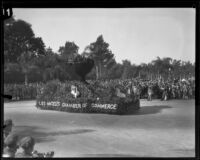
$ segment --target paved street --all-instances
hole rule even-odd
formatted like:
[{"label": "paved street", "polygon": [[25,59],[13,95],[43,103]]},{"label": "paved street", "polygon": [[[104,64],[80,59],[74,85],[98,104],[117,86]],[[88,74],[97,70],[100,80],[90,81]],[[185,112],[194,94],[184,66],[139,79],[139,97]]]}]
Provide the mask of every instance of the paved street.
[{"label": "paved street", "polygon": [[5,118],[11,118],[14,122],[14,131],[22,136],[31,135],[36,139],[35,149],[42,152],[55,151],[55,157],[89,157],[93,156],[102,157],[113,157],[120,156],[127,157],[131,156],[144,157],[186,157],[195,156],[195,100],[174,100],[166,101],[154,100],[150,102],[145,100],[141,100],[141,110],[132,115],[118,115],[75,113],[71,113],[54,111],[40,110],[35,107],[35,101],[10,102],[4,104],[4,111]]}]

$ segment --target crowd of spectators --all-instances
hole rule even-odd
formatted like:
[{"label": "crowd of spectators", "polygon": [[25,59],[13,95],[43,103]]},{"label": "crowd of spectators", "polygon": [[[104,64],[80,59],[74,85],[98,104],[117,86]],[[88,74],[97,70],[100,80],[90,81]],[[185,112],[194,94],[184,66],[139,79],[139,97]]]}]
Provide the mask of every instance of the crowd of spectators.
[{"label": "crowd of spectators", "polygon": [[40,153],[38,151],[34,150],[35,143],[35,139],[31,136],[27,136],[20,138],[19,138],[20,136],[16,133],[13,132],[13,121],[10,119],[8,119],[4,121],[3,134],[4,139],[3,144],[3,156],[1,157],[8,158],[46,158],[46,157],[50,158],[54,156],[54,152]]},{"label": "crowd of spectators", "polygon": [[118,80],[111,80],[99,81],[99,83],[106,86],[107,85],[113,85],[117,83],[118,84],[122,87],[121,91],[129,91],[130,86],[135,94],[136,92],[140,97],[141,98],[145,98],[148,100],[152,100],[152,98],[155,98],[163,100],[176,99],[188,99],[195,98],[195,80],[191,78],[187,78],[189,79],[182,79],[164,80],[160,79],[152,80],[130,79],[124,80],[116,79]]},{"label": "crowd of spectators", "polygon": [[37,89],[41,87],[41,86],[45,84],[42,83],[30,83],[26,85],[22,84],[4,84],[4,93],[8,95],[11,95],[12,96],[12,100],[28,100],[35,99],[37,95]]},{"label": "crowd of spectators", "polygon": [[[127,94],[127,92],[132,92],[138,95],[139,95],[140,99],[146,99],[150,101],[153,99],[169,100],[170,99],[188,99],[195,98],[195,80],[193,79],[179,79],[167,80],[165,81],[161,79],[150,80],[132,79],[119,79],[111,80],[113,79],[109,80],[88,80],[87,82],[91,85],[100,87],[105,88],[107,88],[111,86],[117,87],[121,92]],[[35,99],[37,95],[37,94],[45,84],[43,83],[31,83],[27,85],[21,84],[5,84],[4,87],[4,93],[10,95],[12,95],[12,100],[22,100]],[[72,84],[72,81],[66,81],[65,84]],[[79,83],[78,86],[84,85],[86,85],[82,83]],[[73,82],[77,83],[77,80]]]}]

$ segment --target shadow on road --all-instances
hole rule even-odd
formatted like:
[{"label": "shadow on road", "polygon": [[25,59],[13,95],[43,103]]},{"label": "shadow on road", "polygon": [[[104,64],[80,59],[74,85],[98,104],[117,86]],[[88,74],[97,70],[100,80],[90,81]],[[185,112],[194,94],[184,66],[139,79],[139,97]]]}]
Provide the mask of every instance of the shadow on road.
[{"label": "shadow on road", "polygon": [[80,134],[90,132],[92,132],[96,130],[88,129],[77,129],[61,131],[51,132],[44,132],[40,130],[44,130],[46,129],[41,127],[35,126],[15,126],[14,131],[14,133],[18,134],[20,139],[25,136],[31,136],[35,138],[36,142],[36,143],[40,143],[53,141],[55,140],[54,136],[70,135],[73,134]]},{"label": "shadow on road", "polygon": [[167,106],[144,106],[142,107],[137,111],[133,114],[136,115],[142,115],[151,114],[155,114],[159,113],[164,109],[169,109],[173,107]]},{"label": "shadow on road", "polygon": [[164,109],[169,109],[173,107],[167,106],[159,105],[161,106],[142,106],[139,110],[135,111],[134,111],[131,113],[123,114],[126,115],[142,115],[155,114],[159,113]]}]

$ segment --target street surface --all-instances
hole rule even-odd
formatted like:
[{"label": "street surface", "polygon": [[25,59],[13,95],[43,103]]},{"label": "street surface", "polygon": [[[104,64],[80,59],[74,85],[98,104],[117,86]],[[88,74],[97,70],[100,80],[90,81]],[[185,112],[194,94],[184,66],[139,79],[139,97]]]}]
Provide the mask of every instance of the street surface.
[{"label": "street surface", "polygon": [[10,118],[13,120],[14,124],[13,132],[15,132],[22,136],[29,135],[33,136],[36,140],[35,149],[41,152],[55,151],[55,157],[127,157],[195,157],[195,100],[173,100],[165,101],[155,100],[151,101],[141,100],[141,108],[137,113],[130,115],[117,115],[99,114],[77,113],[73,113],[44,110],[40,110],[35,107],[36,101],[9,102],[4,104],[4,118]]}]

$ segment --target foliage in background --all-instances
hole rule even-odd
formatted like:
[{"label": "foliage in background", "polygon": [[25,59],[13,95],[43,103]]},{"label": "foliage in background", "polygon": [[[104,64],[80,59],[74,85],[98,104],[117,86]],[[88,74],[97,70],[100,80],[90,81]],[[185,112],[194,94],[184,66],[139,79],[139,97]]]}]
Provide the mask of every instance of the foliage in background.
[{"label": "foliage in background", "polygon": [[13,70],[13,65],[17,67],[14,68],[24,74],[24,80],[25,84],[28,84],[28,74],[32,71],[36,69],[37,67],[34,63],[35,59],[36,59],[40,56],[45,54],[45,49],[44,51],[45,46],[41,38],[39,37],[35,37],[35,36],[30,24],[22,20],[15,20],[14,18],[9,19],[9,20],[4,22],[4,58],[5,62],[4,66],[5,68],[5,72],[12,72]]},{"label": "foliage in background", "polygon": [[95,42],[91,43],[86,47],[84,52],[80,54],[78,53],[79,47],[74,42],[66,41],[65,45],[59,47],[58,53],[53,52],[51,47],[45,48],[42,38],[35,36],[30,24],[22,20],[15,20],[13,17],[4,22],[4,83],[23,83],[27,84],[31,82],[45,82],[58,79],[63,82],[67,80],[78,80],[80,79],[75,72],[73,66],[65,62],[73,61],[77,57],[81,55],[85,57],[90,57],[95,60],[95,65],[91,71],[87,76],[86,79],[123,79],[140,77],[142,79],[152,79],[161,78],[166,79],[170,77],[177,78],[185,78],[195,76],[195,65],[188,61],[186,62],[180,60],[176,60],[169,57],[165,57],[163,58],[157,57],[147,64],[143,63],[139,65],[136,65],[128,60],[123,60],[122,63],[117,63],[115,59],[114,54],[111,50],[109,43],[104,40],[103,35],[98,36]]}]

